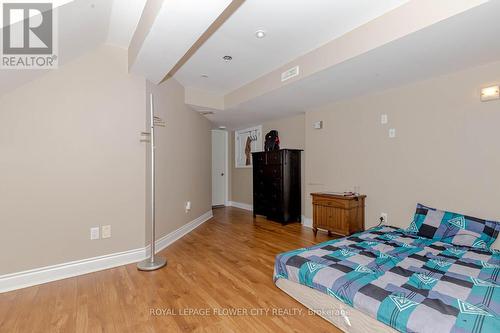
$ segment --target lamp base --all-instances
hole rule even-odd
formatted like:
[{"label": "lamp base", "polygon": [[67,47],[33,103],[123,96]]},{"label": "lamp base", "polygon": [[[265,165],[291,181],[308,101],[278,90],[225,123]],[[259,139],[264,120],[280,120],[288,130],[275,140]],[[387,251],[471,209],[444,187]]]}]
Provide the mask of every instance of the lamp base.
[{"label": "lamp base", "polygon": [[137,269],[143,271],[153,271],[161,268],[167,265],[167,261],[165,257],[155,256],[154,260],[152,263],[151,258],[148,258],[142,261],[137,264]]}]

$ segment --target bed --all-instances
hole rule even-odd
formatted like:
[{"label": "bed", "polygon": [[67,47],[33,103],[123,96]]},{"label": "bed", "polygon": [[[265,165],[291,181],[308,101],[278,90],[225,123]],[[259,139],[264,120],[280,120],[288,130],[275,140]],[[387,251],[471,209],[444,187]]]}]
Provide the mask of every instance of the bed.
[{"label": "bed", "polygon": [[[417,229],[426,229],[424,222],[417,226],[410,226],[409,230],[386,226],[381,226],[344,238],[328,241],[311,247],[299,249],[279,254],[275,259],[274,280],[277,286],[322,317],[346,332],[489,332],[500,332],[500,251],[490,249],[482,243],[480,247],[462,246],[418,235]],[[498,233],[498,227],[493,233],[493,241]],[[428,213],[427,219],[433,214]]]}]

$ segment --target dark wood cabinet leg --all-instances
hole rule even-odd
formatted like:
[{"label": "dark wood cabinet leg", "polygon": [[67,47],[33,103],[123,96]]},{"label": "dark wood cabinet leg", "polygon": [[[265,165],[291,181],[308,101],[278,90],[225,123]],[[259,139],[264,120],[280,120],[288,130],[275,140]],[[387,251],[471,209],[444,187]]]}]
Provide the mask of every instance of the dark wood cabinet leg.
[{"label": "dark wood cabinet leg", "polygon": [[318,229],[317,228],[313,228],[313,232],[316,237],[317,234]]},{"label": "dark wood cabinet leg", "polygon": [[332,235],[331,231],[328,231],[328,236],[331,237]]}]

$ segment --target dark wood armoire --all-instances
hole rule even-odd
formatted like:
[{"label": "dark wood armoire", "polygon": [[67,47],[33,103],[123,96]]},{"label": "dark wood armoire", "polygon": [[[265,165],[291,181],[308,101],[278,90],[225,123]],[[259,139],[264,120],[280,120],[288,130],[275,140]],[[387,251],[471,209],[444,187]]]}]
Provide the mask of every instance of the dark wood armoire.
[{"label": "dark wood armoire", "polygon": [[284,223],[301,220],[301,150],[295,149],[282,149],[276,151],[252,153],[253,169],[253,205],[254,215],[263,215],[272,220]]}]

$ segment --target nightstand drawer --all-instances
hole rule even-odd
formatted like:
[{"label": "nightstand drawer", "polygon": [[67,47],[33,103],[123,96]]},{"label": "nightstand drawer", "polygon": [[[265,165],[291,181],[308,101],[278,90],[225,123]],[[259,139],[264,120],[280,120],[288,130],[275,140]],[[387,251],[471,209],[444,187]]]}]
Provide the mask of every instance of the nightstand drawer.
[{"label": "nightstand drawer", "polygon": [[364,230],[364,202],[365,196],[351,196],[333,195],[321,193],[313,193],[313,227],[316,234],[318,228],[327,230],[328,232],[343,236],[347,236],[353,233]]},{"label": "nightstand drawer", "polygon": [[354,204],[349,202],[350,201],[336,199],[332,200],[324,199],[325,198],[320,198],[318,199],[314,199],[313,201],[313,205],[318,205],[330,207],[346,209],[353,207]]}]

